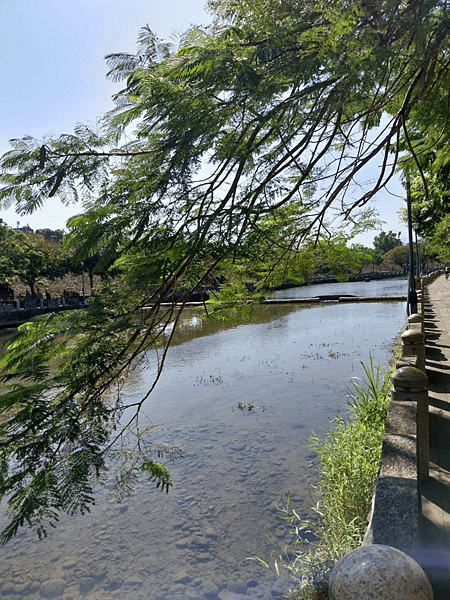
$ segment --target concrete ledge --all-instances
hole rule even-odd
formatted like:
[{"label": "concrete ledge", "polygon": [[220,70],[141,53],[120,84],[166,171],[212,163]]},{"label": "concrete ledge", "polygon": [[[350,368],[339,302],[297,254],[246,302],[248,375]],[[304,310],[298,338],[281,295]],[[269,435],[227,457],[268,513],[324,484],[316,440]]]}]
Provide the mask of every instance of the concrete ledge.
[{"label": "concrete ledge", "polygon": [[[428,477],[429,456],[428,423],[428,379],[425,373],[425,354],[422,313],[410,316],[409,329],[402,334],[402,355],[395,365],[397,369],[391,377],[393,387],[387,412],[385,433],[383,439],[379,473],[376,481],[368,523],[363,545],[376,544],[389,545],[415,557],[421,546],[421,504],[420,483]],[[435,273],[428,280],[435,278]]]},{"label": "concrete ledge", "polygon": [[340,303],[369,303],[392,302],[402,302],[406,301],[406,296],[370,296],[366,297],[354,296],[347,296],[329,295],[327,296],[288,298],[265,298],[262,302],[262,304],[290,304],[313,303],[329,303],[333,302]]},{"label": "concrete ledge", "polygon": [[417,427],[417,402],[391,400],[388,409],[386,421],[386,431],[383,437],[382,451],[379,472],[375,486],[371,511],[363,545],[380,544],[391,546],[412,556],[416,555],[420,544],[420,518],[421,510],[418,480]]},{"label": "concrete ledge", "polygon": [[379,478],[384,478],[396,480],[399,479],[405,479],[413,481],[417,485],[417,439],[416,435],[385,434],[383,440],[382,455],[379,473]]},{"label": "concrete ledge", "polygon": [[420,508],[420,500],[416,480],[393,477],[381,477],[377,480],[370,523],[364,539],[363,545],[374,544],[381,544],[391,546],[400,550],[411,556],[415,556],[420,545],[420,528],[419,524]]},{"label": "concrete ledge", "polygon": [[[286,304],[290,305],[297,304],[341,303],[369,303],[392,302],[406,302],[406,296],[372,296],[368,297],[348,296],[330,296],[305,297],[291,298],[265,298],[259,303],[270,305],[281,305]],[[203,302],[193,302],[189,301],[184,303],[184,306],[203,306]],[[171,302],[161,302],[159,306],[168,307],[173,305]],[[143,307],[147,309],[151,307]]]},{"label": "concrete ledge", "polygon": [[348,302],[357,302],[362,303],[367,302],[365,303],[376,302],[376,303],[383,302],[404,302],[408,299],[403,295],[401,296],[385,296],[351,297],[352,298],[346,297],[340,297],[338,301],[341,303]]},{"label": "concrete ledge", "polygon": [[2,313],[0,316],[0,329],[17,327],[24,323],[30,321],[35,317],[52,313],[83,308],[87,308],[87,304],[80,304],[76,305],[69,305],[53,307],[48,308],[48,307],[28,309],[23,309]]},{"label": "concrete ledge", "polygon": [[412,436],[416,436],[417,424],[416,420],[417,414],[417,403],[409,401],[391,401],[388,408],[386,420],[386,434],[397,434],[401,432],[405,435]]}]

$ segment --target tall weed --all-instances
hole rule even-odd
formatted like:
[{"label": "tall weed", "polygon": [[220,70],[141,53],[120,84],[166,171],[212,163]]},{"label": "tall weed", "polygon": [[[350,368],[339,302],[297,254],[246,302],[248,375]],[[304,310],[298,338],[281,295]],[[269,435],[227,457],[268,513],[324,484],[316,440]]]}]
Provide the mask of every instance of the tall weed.
[{"label": "tall weed", "polygon": [[362,364],[365,376],[362,380],[354,378],[348,390],[350,398],[348,406],[349,415],[347,420],[338,415],[332,420],[333,428],[323,437],[314,435],[310,438],[312,447],[320,459],[320,480],[317,488],[318,502],[315,509],[319,517],[319,536],[323,544],[327,546],[333,555],[342,555],[358,545],[362,540],[364,533],[381,456],[382,438],[384,433],[389,396],[389,373],[382,374],[381,365],[375,367],[371,356],[369,365]]}]

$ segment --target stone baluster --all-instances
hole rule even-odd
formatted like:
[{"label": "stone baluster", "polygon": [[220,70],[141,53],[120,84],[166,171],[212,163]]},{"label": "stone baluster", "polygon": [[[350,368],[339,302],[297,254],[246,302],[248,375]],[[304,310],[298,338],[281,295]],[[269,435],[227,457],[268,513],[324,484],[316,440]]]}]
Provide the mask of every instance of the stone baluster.
[{"label": "stone baluster", "polygon": [[420,284],[417,290],[417,312],[422,315],[424,314],[424,295],[423,286]]},{"label": "stone baluster", "polygon": [[424,333],[424,318],[422,314],[414,313],[408,317],[408,328],[410,329],[419,330],[423,335]]},{"label": "stone baluster", "polygon": [[329,585],[329,594],[330,600],[433,600],[433,592],[429,580],[421,567],[410,556],[395,548],[384,545],[371,545],[358,548],[350,552],[340,559],[330,574]]},{"label": "stone baluster", "polygon": [[410,365],[419,369],[425,373],[425,342],[423,333],[418,329],[409,329],[403,332],[401,336],[402,346],[402,354],[396,364],[396,368],[398,369],[402,367]]},{"label": "stone baluster", "polygon": [[426,375],[423,371],[411,366],[406,366],[396,370],[391,377],[392,382],[394,387],[391,393],[391,400],[394,402],[416,402],[416,420],[417,426],[416,430],[417,440],[417,462],[418,460],[417,472],[419,480],[423,481],[428,478],[429,470],[429,413],[428,390],[428,379]]}]

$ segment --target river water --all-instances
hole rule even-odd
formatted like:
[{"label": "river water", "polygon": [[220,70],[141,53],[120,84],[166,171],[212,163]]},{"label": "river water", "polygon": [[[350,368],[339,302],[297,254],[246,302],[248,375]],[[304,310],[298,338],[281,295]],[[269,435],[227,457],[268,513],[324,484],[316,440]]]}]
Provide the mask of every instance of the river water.
[{"label": "river water", "polygon": [[[283,552],[294,541],[279,509],[290,494],[292,507],[305,519],[312,517],[313,487],[317,477],[312,450],[307,447],[309,434],[327,429],[334,413],[345,411],[349,378],[362,376],[361,361],[387,364],[391,345],[406,322],[405,303],[382,303],[261,306],[252,323],[236,325],[202,322],[197,312],[187,313],[158,385],[145,405],[145,417],[151,425],[149,442],[180,446],[183,457],[169,464],[175,486],[166,496],[144,480],[139,480],[134,494],[119,503],[111,491],[113,480],[99,491],[98,502],[89,515],[63,519],[41,542],[31,530],[23,529],[16,538],[0,549],[0,598],[8,600],[46,598],[112,600],[267,600],[279,594],[285,584],[250,558],[258,556],[270,563],[272,551]],[[314,296],[329,294],[378,295],[403,295],[407,289],[405,279],[302,287],[275,293],[277,297]],[[134,374],[125,391],[129,398],[139,397],[152,379],[151,366]]]}]

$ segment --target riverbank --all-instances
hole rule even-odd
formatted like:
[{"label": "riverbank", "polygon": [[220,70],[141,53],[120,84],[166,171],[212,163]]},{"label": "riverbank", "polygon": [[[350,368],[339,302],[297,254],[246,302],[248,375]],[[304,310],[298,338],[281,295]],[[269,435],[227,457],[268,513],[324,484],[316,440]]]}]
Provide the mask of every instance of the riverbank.
[{"label": "riverbank", "polygon": [[[348,275],[348,282],[367,282],[375,280],[380,280],[397,278],[405,276],[405,272],[401,270],[383,271],[371,271],[367,270],[361,273]],[[339,283],[343,281],[332,275],[321,275],[312,278],[305,286],[310,285],[316,285],[332,283]],[[289,282],[289,281],[276,288],[280,290],[287,289],[294,287],[303,287]]]},{"label": "riverbank", "polygon": [[403,295],[371,296],[358,296],[348,295],[344,296],[331,294],[312,297],[302,298],[266,298],[261,301],[262,304],[274,305],[275,304],[316,304],[324,302],[353,303],[369,303],[392,302],[406,302],[407,296]]},{"label": "riverbank", "polygon": [[[0,329],[16,327],[40,315],[78,308],[86,308],[88,304],[88,297],[77,295],[70,295],[61,297],[45,299],[26,300],[4,303],[0,303]],[[325,303],[373,303],[406,302],[407,296],[402,295],[365,296],[333,294],[326,294],[310,297],[286,297],[262,298],[258,304],[271,306],[280,305],[311,305]],[[188,308],[196,308],[204,306],[204,302],[189,301],[182,305]],[[172,307],[172,302],[163,303],[161,307]]]},{"label": "riverbank", "polygon": [[[375,366],[371,360],[364,368],[364,379],[353,381],[349,389],[350,398],[347,418],[343,419],[339,414],[330,422],[331,427],[321,437],[313,434],[310,439],[311,446],[319,456],[319,479],[316,487],[317,503],[314,509],[317,515],[317,522],[304,524],[295,512],[286,514],[298,531],[297,544],[299,548],[294,554],[295,559],[281,557],[280,566],[297,576],[297,582],[291,595],[296,600],[328,600],[328,578],[333,567],[342,556],[361,545],[365,533],[381,456],[387,409],[390,401],[390,376],[395,367],[382,371],[381,365]],[[301,532],[310,526],[318,541],[310,545],[302,544]]]},{"label": "riverbank", "polygon": [[[420,332],[415,323],[403,336],[403,351],[391,380],[395,390],[389,403],[386,430],[383,441],[383,450],[368,529],[363,544],[366,548],[373,544],[384,544],[401,550],[412,556],[423,569],[432,585],[435,600],[448,600],[450,590],[450,509],[448,489],[450,478],[450,451],[448,445],[450,418],[450,377],[445,366],[450,360],[450,307],[450,286],[443,276],[426,284],[423,315],[425,319],[426,356],[420,348],[420,343],[412,354],[408,351],[411,335],[418,336]],[[329,598],[325,594],[300,596],[299,600]],[[334,460],[333,465],[339,472],[338,461]],[[360,590],[363,595],[371,589],[370,584],[366,591]],[[420,412],[424,406],[427,416]],[[409,371],[411,365],[418,367]]]}]

